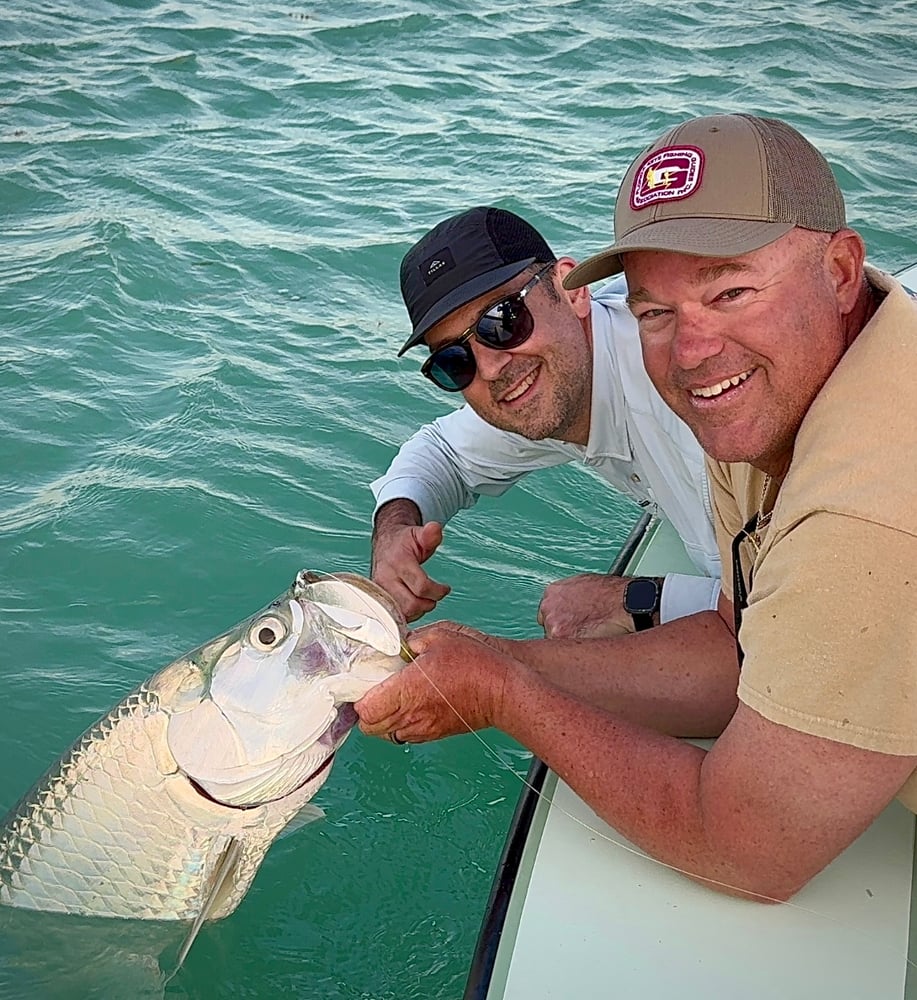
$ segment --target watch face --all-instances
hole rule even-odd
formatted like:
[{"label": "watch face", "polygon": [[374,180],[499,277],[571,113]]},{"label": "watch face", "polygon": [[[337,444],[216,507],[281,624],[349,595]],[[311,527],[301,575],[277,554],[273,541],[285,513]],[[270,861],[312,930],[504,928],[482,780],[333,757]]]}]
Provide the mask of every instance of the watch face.
[{"label": "watch face", "polygon": [[646,579],[637,579],[629,582],[625,591],[625,610],[632,614],[649,614],[655,611],[657,602],[657,584],[654,580]]}]

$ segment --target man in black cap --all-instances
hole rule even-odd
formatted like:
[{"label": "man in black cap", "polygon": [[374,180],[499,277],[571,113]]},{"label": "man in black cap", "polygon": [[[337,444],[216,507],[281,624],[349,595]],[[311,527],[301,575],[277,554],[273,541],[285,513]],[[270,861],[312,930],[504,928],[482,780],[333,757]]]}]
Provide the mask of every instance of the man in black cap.
[{"label": "man in black cap", "polygon": [[420,429],[402,448],[386,474],[372,484],[377,502],[373,539],[373,578],[393,595],[410,621],[431,610],[450,590],[427,575],[421,565],[441,544],[443,523],[482,494],[500,495],[531,470],[580,461],[641,505],[658,507],[678,532],[701,576],[674,574],[663,580],[641,580],[624,596],[627,581],[602,574],[581,574],[549,585],[538,613],[547,635],[560,637],[612,634],[716,607],[719,568],[701,452],[691,432],[665,405],[645,374],[635,322],[625,304],[623,282],[592,295],[585,288],[567,292],[561,282],[576,264],[569,256],[558,259],[540,233],[516,214],[494,207],[476,207],[441,222],[408,251],[401,266],[401,289],[413,328],[399,355],[418,345],[429,349],[420,371],[445,391],[462,393],[467,405]]}]

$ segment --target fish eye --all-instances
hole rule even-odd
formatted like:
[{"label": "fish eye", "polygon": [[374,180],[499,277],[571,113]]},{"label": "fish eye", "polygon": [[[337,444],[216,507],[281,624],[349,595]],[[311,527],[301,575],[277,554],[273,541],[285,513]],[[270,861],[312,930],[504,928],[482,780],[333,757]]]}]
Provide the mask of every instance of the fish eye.
[{"label": "fish eye", "polygon": [[268,652],[273,649],[285,639],[287,630],[283,622],[275,616],[268,616],[261,619],[253,625],[249,633],[249,641],[252,646],[260,651]]}]

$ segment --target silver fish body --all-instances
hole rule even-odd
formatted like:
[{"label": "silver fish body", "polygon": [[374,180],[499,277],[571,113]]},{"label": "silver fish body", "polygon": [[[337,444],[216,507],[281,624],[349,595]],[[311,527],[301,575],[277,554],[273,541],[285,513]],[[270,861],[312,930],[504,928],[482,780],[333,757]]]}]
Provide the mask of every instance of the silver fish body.
[{"label": "silver fish body", "polygon": [[11,811],[0,828],[0,904],[63,913],[139,919],[200,921],[228,916],[244,897],[271,843],[293,819],[314,808],[306,805],[328,778],[333,758],[356,719],[350,703],[400,667],[405,623],[387,596],[366,579],[348,574],[333,579],[302,572],[289,590],[263,611],[156,673],[88,730]]}]

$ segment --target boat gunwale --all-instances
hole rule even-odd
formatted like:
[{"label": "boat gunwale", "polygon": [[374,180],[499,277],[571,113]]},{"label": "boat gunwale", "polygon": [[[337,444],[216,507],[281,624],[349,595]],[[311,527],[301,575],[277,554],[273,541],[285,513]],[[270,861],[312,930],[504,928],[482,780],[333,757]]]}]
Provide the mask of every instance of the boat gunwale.
[{"label": "boat gunwale", "polygon": [[[549,769],[540,758],[534,755],[525,779],[525,785],[517,803],[497,867],[470,965],[463,1000],[487,1000],[514,889]],[[644,511],[631,530],[607,572],[611,575],[622,575],[634,559],[638,549],[658,521],[650,512]]]}]

